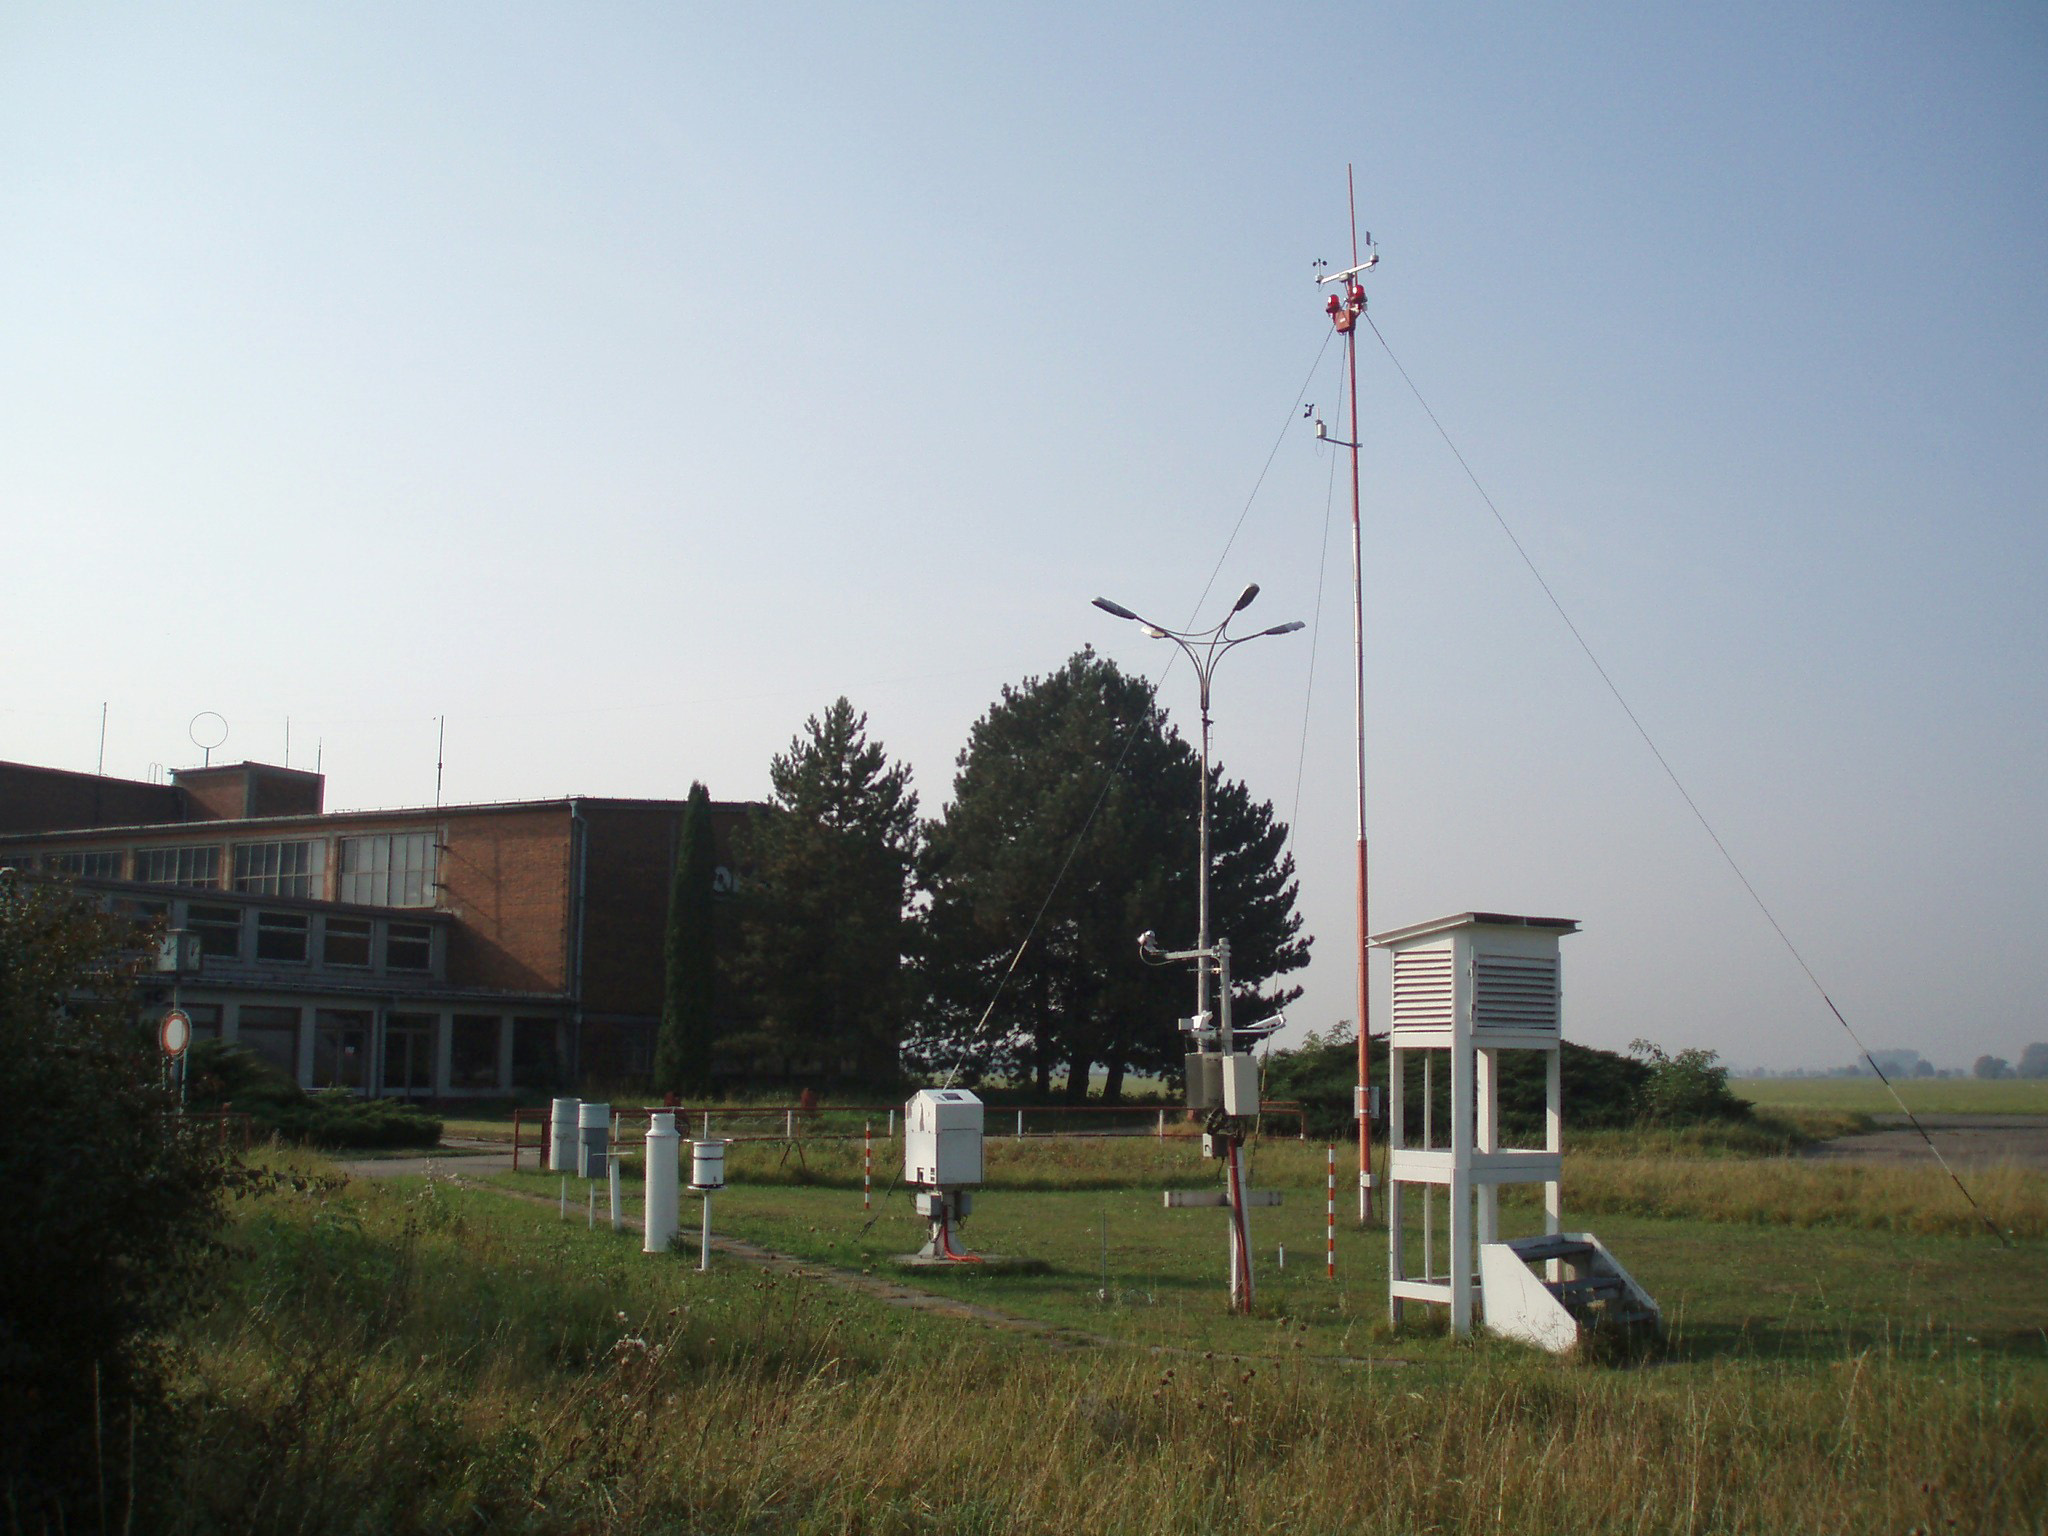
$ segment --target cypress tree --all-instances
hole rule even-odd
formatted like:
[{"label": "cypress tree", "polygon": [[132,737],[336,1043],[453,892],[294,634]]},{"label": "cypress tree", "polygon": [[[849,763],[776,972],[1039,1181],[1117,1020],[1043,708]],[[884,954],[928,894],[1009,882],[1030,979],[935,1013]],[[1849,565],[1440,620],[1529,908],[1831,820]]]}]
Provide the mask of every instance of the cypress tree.
[{"label": "cypress tree", "polygon": [[711,1093],[716,959],[713,927],[715,858],[709,795],[704,785],[693,782],[685,808],[670,896],[666,936],[664,1005],[655,1058],[655,1085],[658,1091],[706,1097]]}]

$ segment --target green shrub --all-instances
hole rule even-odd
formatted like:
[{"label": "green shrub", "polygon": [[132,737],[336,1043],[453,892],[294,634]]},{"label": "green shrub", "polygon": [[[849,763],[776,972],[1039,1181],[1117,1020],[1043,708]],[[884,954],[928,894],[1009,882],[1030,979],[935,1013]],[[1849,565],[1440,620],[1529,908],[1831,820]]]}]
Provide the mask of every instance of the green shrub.
[{"label": "green shrub", "polygon": [[1631,1051],[1648,1070],[1637,1093],[1642,1119],[1659,1124],[1692,1124],[1715,1120],[1747,1120],[1753,1113],[1752,1105],[1729,1090],[1727,1068],[1718,1064],[1717,1052],[1689,1048],[1672,1055],[1651,1041],[1638,1039],[1631,1043]]},{"label": "green shrub", "polygon": [[365,1099],[345,1088],[312,1095],[241,1045],[208,1040],[193,1046],[189,1088],[192,1103],[201,1107],[229,1106],[249,1114],[260,1131],[294,1142],[331,1149],[374,1149],[435,1146],[439,1142],[443,1122],[414,1108],[380,1100]]}]

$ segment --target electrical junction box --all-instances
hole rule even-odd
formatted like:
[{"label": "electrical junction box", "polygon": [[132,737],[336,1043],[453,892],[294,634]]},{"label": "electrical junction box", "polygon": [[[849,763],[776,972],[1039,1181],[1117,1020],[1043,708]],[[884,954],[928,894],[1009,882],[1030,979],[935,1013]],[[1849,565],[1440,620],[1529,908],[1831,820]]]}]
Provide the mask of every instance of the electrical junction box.
[{"label": "electrical junction box", "polygon": [[1192,1111],[1208,1110],[1221,1105],[1223,1093],[1223,1058],[1216,1052],[1193,1052],[1185,1054],[1185,1106]]},{"label": "electrical junction box", "polygon": [[979,1184],[983,1178],[983,1105],[975,1093],[958,1089],[922,1089],[905,1105],[905,1183],[915,1186],[950,1187]]},{"label": "electrical junction box", "polygon": [[1223,1106],[1226,1114],[1233,1116],[1255,1116],[1260,1110],[1260,1087],[1257,1060],[1248,1053],[1233,1053],[1220,1059],[1222,1063]]},{"label": "electrical junction box", "polygon": [[965,1190],[948,1192],[932,1190],[918,1192],[914,1197],[914,1207],[919,1216],[934,1220],[949,1217],[956,1221],[966,1218],[973,1209],[973,1195]]}]

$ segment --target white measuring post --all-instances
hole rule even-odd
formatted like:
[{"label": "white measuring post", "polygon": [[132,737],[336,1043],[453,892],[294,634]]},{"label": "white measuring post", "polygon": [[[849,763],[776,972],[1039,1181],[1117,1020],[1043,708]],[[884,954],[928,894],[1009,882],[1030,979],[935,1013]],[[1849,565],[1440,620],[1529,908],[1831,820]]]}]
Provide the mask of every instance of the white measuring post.
[{"label": "white measuring post", "polygon": [[580,1100],[573,1098],[556,1098],[551,1101],[550,1111],[547,1166],[550,1171],[567,1172],[577,1167],[577,1140]]},{"label": "white measuring post", "polygon": [[680,1139],[673,1112],[657,1112],[651,1116],[646,1145],[647,1160],[644,1204],[643,1251],[649,1254],[664,1253],[670,1248],[678,1230],[679,1176],[678,1150]]},{"label": "white measuring post", "polygon": [[863,1173],[863,1211],[871,1210],[872,1156],[872,1121],[867,1119],[864,1123]]},{"label": "white measuring post", "polygon": [[711,1247],[711,1209],[713,1191],[724,1187],[725,1142],[702,1140],[692,1144],[692,1189],[701,1195],[703,1204],[699,1272],[708,1272]]},{"label": "white measuring post", "polygon": [[623,1221],[620,1161],[616,1155],[608,1158],[608,1186],[611,1228],[615,1234],[623,1230]]},{"label": "white measuring post", "polygon": [[1336,1165],[1334,1144],[1326,1147],[1327,1161],[1326,1206],[1326,1276],[1331,1279],[1335,1279],[1335,1207]]},{"label": "white measuring post", "polygon": [[566,1220],[568,1178],[565,1173],[561,1180],[561,1188],[558,1214],[561,1220]]}]

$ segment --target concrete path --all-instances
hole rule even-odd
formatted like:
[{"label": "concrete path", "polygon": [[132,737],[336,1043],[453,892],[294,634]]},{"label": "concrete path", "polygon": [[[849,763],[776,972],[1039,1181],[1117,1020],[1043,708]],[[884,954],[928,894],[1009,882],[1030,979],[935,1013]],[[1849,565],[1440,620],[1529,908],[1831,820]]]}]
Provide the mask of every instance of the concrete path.
[{"label": "concrete path", "polygon": [[[2034,1172],[2048,1172],[2048,1116],[1929,1114],[1919,1119],[1944,1157],[1954,1166],[1981,1168],[2011,1163]],[[1933,1165],[1925,1142],[1903,1114],[1873,1116],[1884,1129],[1825,1141],[1807,1152],[1809,1157],[1895,1166],[1918,1162]]]}]

